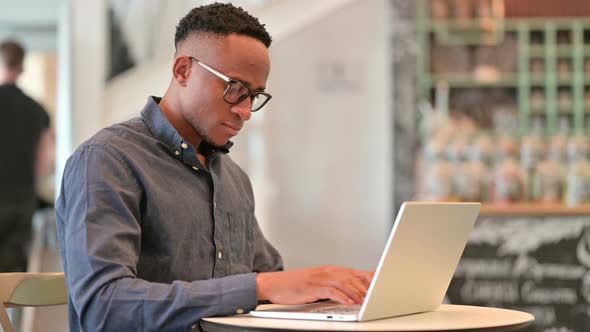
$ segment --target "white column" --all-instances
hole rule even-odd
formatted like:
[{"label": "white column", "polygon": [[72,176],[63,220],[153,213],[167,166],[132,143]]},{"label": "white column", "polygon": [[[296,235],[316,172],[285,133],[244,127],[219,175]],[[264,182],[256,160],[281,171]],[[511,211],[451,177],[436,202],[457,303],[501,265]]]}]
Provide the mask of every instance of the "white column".
[{"label": "white column", "polygon": [[84,141],[103,127],[103,97],[105,86],[107,58],[107,34],[108,30],[107,19],[107,9],[105,0],[71,0],[72,32],[71,36],[72,66],[72,107],[73,143],[75,148]]},{"label": "white column", "polygon": [[66,161],[76,147],[103,127],[103,97],[106,77],[108,29],[106,1],[102,0],[87,1],[83,0],[69,0],[62,3],[58,27],[59,83],[56,129],[56,190],[59,191],[63,169]]}]

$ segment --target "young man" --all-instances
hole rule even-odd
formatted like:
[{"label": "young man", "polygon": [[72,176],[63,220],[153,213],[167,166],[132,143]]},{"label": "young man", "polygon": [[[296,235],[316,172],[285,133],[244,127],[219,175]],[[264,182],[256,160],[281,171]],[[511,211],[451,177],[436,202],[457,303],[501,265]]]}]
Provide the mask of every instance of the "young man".
[{"label": "young man", "polygon": [[28,247],[31,237],[31,227],[32,217],[37,205],[35,189],[36,176],[47,171],[47,167],[38,167],[46,164],[46,151],[49,137],[49,116],[43,107],[20,90],[16,84],[23,71],[23,63],[25,55],[25,50],[18,42],[7,40],[0,43],[0,115],[2,119],[0,123],[0,149],[3,155],[0,164],[0,272],[17,272],[26,271],[27,267]]},{"label": "young man", "polygon": [[227,155],[232,144],[229,140],[239,132],[255,111],[259,111],[271,97],[265,90],[270,68],[268,48],[272,40],[262,25],[246,12],[229,4],[216,4],[194,8],[179,22],[175,38],[176,50],[170,86],[162,98],[150,97],[140,117],[103,130],[81,146],[68,161],[57,207],[58,229],[69,292],[70,325],[71,331],[90,330],[180,330],[197,329],[200,317],[241,313],[254,309],[260,300],[268,300],[275,303],[292,304],[328,299],[350,304],[362,302],[373,273],[340,267],[328,266],[283,272],[280,255],[263,236],[254,215],[254,197],[248,177]]}]

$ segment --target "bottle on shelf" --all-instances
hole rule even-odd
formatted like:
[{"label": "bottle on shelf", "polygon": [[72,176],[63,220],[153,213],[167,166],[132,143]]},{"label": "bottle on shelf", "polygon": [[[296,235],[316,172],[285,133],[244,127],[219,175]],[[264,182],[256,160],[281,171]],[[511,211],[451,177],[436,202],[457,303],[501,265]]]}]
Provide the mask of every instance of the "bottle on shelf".
[{"label": "bottle on shelf", "polygon": [[586,136],[582,134],[577,134],[571,136],[568,140],[566,148],[567,154],[568,162],[571,163],[584,158],[588,155],[590,149],[590,145]]},{"label": "bottle on shelf", "polygon": [[495,169],[492,176],[491,195],[494,202],[504,204],[522,201],[525,196],[525,175],[520,165],[517,160],[518,150],[518,146],[515,140],[510,135],[501,135],[497,141],[497,145]]},{"label": "bottle on shelf", "polygon": [[424,149],[424,164],[422,173],[421,186],[419,194],[421,200],[434,201],[451,201],[455,200],[454,179],[456,172],[455,166],[449,159],[448,153],[442,141],[431,140]]},{"label": "bottle on shelf", "polygon": [[475,201],[484,202],[489,201],[490,174],[489,167],[487,163],[492,156],[492,149],[491,140],[488,140],[489,136],[481,133],[472,143],[467,151],[466,160],[459,165],[457,169],[456,180],[456,189],[458,197],[464,201]]},{"label": "bottle on shelf", "polygon": [[565,174],[565,168],[563,162],[559,156],[559,152],[551,150],[548,154],[547,158],[538,163],[533,179],[532,192],[532,200],[536,202],[553,203],[558,203],[562,201],[563,193],[563,181]]},{"label": "bottle on shelf", "polygon": [[581,204],[586,204],[590,203],[590,162],[587,155],[583,157],[575,160],[576,161],[570,163],[566,177],[565,186],[565,203],[569,206],[575,206]]},{"label": "bottle on shelf", "polygon": [[569,119],[564,117],[560,119],[560,128],[558,133],[550,138],[548,152],[545,158],[537,164],[535,173],[533,177],[532,194],[532,200],[537,202],[558,203],[563,200],[564,186],[564,181],[566,173],[566,149],[570,127]]},{"label": "bottle on shelf", "polygon": [[493,175],[492,185],[493,202],[502,204],[520,202],[525,195],[525,176],[520,166],[514,157],[507,157],[497,164],[496,169]]},{"label": "bottle on shelf", "polygon": [[549,140],[549,154],[553,154],[552,158],[558,160],[563,163],[567,163],[568,157],[567,148],[570,137],[571,131],[571,123],[569,118],[564,116],[560,118],[559,123],[559,129],[558,133],[552,136]]},{"label": "bottle on shelf", "polygon": [[474,151],[472,151],[474,157],[480,160],[489,168],[493,166],[494,160],[494,150],[495,144],[492,138],[488,132],[480,132],[477,136],[474,141],[473,146]]},{"label": "bottle on shelf", "polygon": [[564,198],[565,202],[568,206],[572,206],[590,203],[590,165],[589,146],[587,137],[582,135],[575,135],[569,139],[567,148],[568,160],[567,173],[565,181],[565,193]]},{"label": "bottle on shelf", "polygon": [[544,157],[544,152],[545,148],[543,138],[543,123],[542,119],[537,117],[533,119],[533,124],[532,126],[531,133],[521,138],[520,155],[520,161],[524,176],[524,183],[525,189],[522,199],[528,201],[534,198],[530,196],[533,192],[533,181],[535,170],[538,164]]}]

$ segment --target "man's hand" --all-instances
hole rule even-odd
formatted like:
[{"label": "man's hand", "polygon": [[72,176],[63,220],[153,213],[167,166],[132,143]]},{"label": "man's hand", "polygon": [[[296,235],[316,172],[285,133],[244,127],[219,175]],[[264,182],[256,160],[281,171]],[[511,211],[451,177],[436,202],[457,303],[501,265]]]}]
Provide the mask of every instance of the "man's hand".
[{"label": "man's hand", "polygon": [[277,304],[302,304],[324,299],[328,299],[349,305],[362,303],[372,280],[374,272],[365,271],[336,266],[322,266],[311,268],[278,272],[259,273],[256,277],[258,300],[268,300]]}]

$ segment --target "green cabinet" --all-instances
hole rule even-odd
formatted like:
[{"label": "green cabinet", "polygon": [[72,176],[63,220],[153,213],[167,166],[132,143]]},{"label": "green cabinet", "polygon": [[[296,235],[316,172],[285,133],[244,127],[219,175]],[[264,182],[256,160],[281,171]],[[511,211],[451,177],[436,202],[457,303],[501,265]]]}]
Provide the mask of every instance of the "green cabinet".
[{"label": "green cabinet", "polygon": [[[535,117],[542,118],[547,136],[558,133],[561,118],[567,118],[574,134],[589,134],[588,124],[590,111],[590,17],[574,18],[550,18],[538,19],[491,17],[486,24],[480,19],[431,18],[433,0],[417,0],[417,78],[419,99],[433,102],[435,86],[438,82],[445,81],[452,93],[453,89],[484,89],[500,88],[510,92],[515,97],[518,116],[518,128],[520,136],[527,134]],[[464,47],[472,50],[476,48],[502,44],[507,40],[511,41],[515,47],[503,48],[498,46],[496,56],[501,61],[515,62],[514,69],[508,72],[499,70],[495,75],[482,78],[470,68],[466,70],[456,71],[452,68],[445,70],[432,68],[433,58],[438,56],[435,49]]]}]

